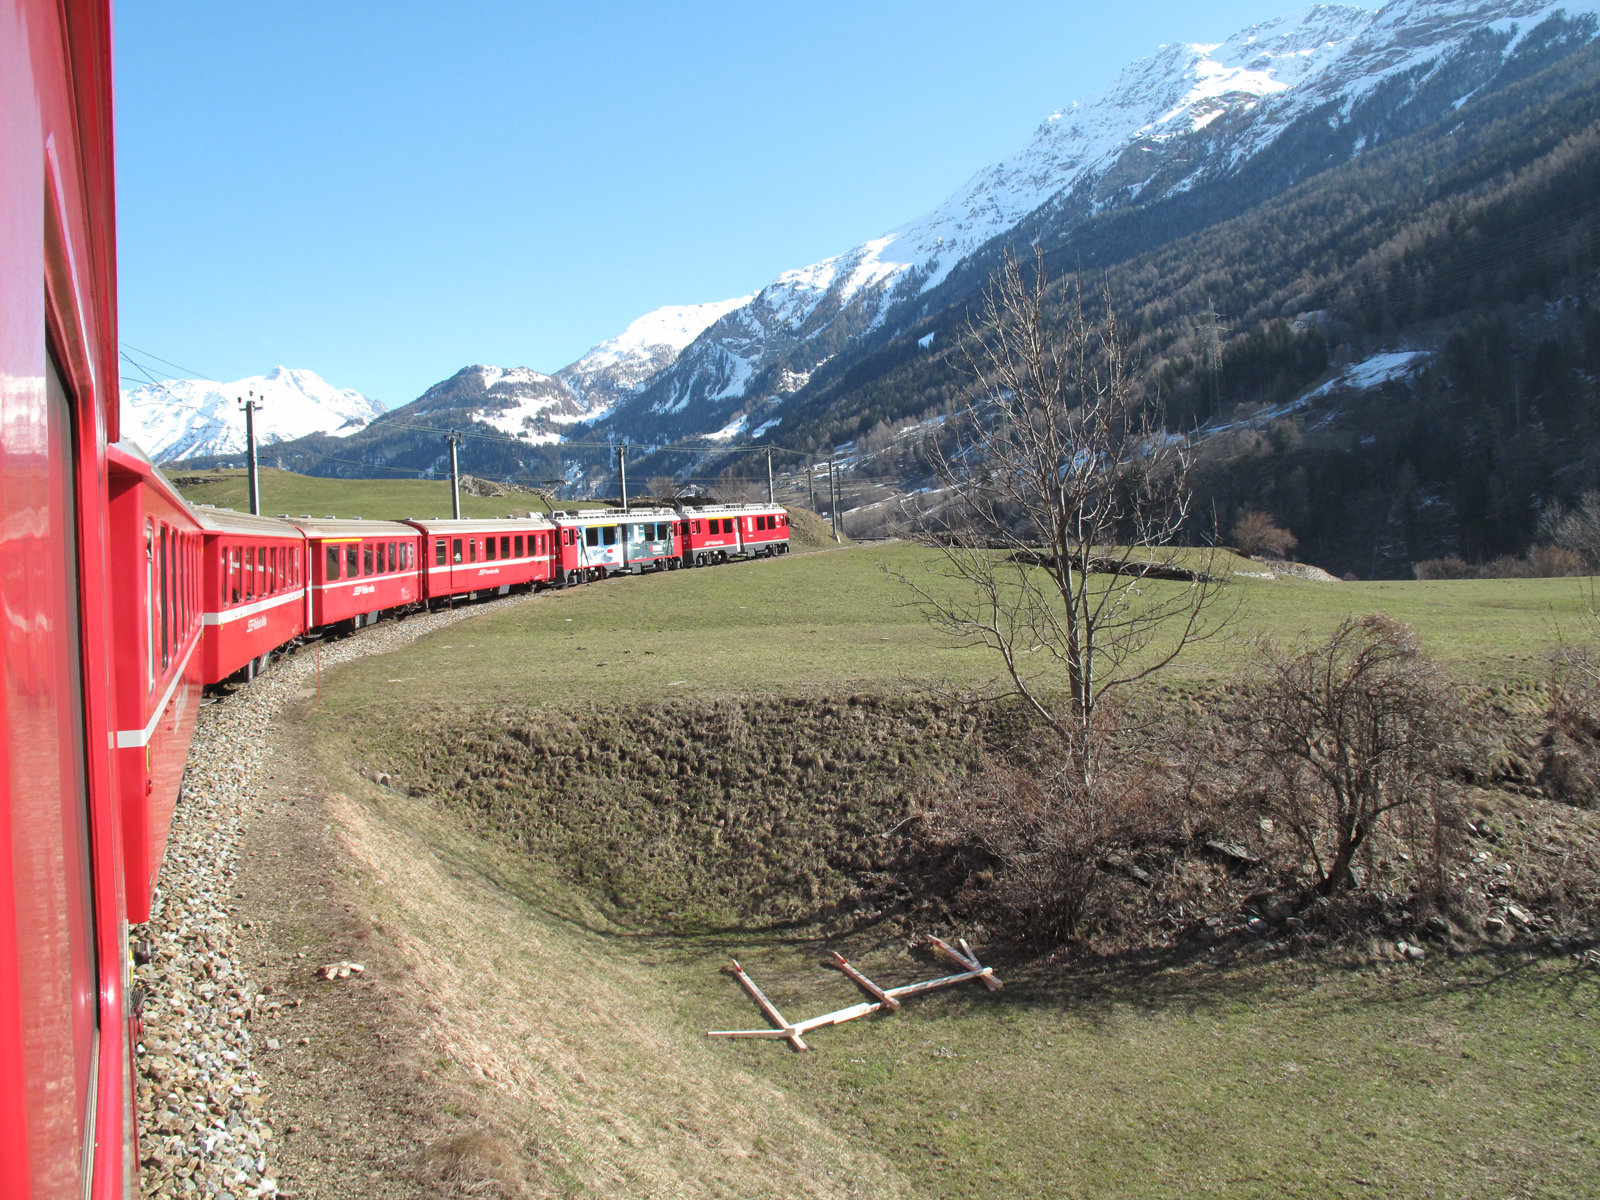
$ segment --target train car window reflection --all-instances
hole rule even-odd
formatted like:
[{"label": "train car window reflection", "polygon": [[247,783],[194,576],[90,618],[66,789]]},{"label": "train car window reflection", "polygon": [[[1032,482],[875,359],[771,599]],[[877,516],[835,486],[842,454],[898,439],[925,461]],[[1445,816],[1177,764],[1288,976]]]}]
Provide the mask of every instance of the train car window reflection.
[{"label": "train car window reflection", "polygon": [[340,555],[338,546],[329,544],[326,548],[326,578],[329,582],[339,579],[339,571]]},{"label": "train car window reflection", "polygon": [[373,574],[373,547],[371,543],[362,543],[362,573],[365,577]]},{"label": "train car window reflection", "polygon": [[447,552],[447,542],[442,539],[435,540],[435,566],[442,566],[447,565],[448,561]]},{"label": "train car window reflection", "polygon": [[164,673],[170,663],[169,630],[169,584],[168,561],[168,531],[166,526],[162,525],[159,532],[158,543],[159,579],[159,607],[157,616],[160,626],[161,668]]},{"label": "train car window reflection", "polygon": [[346,543],[345,552],[345,578],[352,579],[360,576],[360,544],[356,542]]},{"label": "train car window reflection", "polygon": [[458,565],[463,562],[463,540],[458,538],[453,540],[453,556],[452,563]]},{"label": "train car window reflection", "polygon": [[387,557],[388,563],[388,570],[392,572],[398,569],[398,544],[391,541],[388,545]]}]

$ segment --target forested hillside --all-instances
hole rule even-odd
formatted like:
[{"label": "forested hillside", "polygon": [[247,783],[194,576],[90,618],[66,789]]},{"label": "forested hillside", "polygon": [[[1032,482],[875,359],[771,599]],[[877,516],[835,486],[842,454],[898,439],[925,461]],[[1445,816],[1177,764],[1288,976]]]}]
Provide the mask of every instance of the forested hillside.
[{"label": "forested hillside", "polygon": [[[1128,325],[1151,393],[1165,403],[1173,428],[1202,431],[1204,535],[1226,534],[1238,511],[1265,508],[1299,537],[1301,557],[1363,577],[1408,575],[1416,561],[1450,554],[1478,561],[1527,548],[1545,504],[1571,501],[1597,483],[1596,377],[1600,374],[1600,313],[1591,308],[1600,242],[1600,51],[1562,22],[1553,22],[1460,106],[1424,123],[1418,109],[1436,109],[1460,78],[1316,143],[1313,123],[1297,131],[1299,163],[1340,160],[1290,185],[1292,146],[1276,150],[1242,173],[1147,207],[1124,208],[1079,223],[1055,238],[1049,213],[988,247],[928,298],[927,317],[821,369],[784,407],[778,444],[822,450],[949,408],[970,384],[963,331],[987,274],[1005,251],[1042,243],[1060,297],[1081,284],[1092,307],[1105,287]],[[1305,397],[1335,369],[1385,350],[1428,351],[1413,371],[1362,391],[1328,385]],[[1218,370],[1207,369],[1210,310],[1217,316]],[[1388,134],[1350,160],[1378,129],[1381,115]]]}]

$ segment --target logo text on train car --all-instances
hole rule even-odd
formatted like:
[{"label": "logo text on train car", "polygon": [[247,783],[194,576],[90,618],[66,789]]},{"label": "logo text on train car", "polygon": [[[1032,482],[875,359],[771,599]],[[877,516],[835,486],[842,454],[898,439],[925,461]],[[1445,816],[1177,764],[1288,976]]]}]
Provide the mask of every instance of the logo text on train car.
[{"label": "logo text on train car", "polygon": [[356,596],[375,593],[377,589],[374,585],[359,585],[352,589],[352,594]]},{"label": "logo text on train car", "polygon": [[248,619],[246,626],[246,632],[250,633],[267,626],[269,620],[263,615]]}]

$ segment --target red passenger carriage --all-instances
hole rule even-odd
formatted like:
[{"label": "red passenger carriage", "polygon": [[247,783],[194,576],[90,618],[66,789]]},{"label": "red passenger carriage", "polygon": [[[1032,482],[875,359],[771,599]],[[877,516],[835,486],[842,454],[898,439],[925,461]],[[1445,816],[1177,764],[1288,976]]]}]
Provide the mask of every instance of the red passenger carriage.
[{"label": "red passenger carriage", "polygon": [[204,534],[204,629],[201,645],[201,681],[209,687],[241,671],[252,677],[265,666],[271,652],[305,633],[308,626],[306,538],[301,529],[287,522],[201,505],[195,510]]},{"label": "red passenger carriage", "polygon": [[424,597],[432,604],[450,597],[476,594],[508,594],[513,587],[536,587],[550,584],[556,577],[556,525],[542,517],[477,520],[408,520],[407,524],[423,535],[421,555]]},{"label": "red passenger carriage", "polygon": [[192,509],[137,447],[121,441],[108,449],[108,542],[112,571],[121,584],[111,590],[116,701],[116,740],[128,918],[131,923],[148,920],[151,895],[182,778],[203,682],[197,650],[201,641],[202,591],[202,537]]},{"label": "red passenger carriage", "polygon": [[[107,446],[119,437],[110,18],[105,0],[9,0],[0,16],[0,488],[0,588],[7,618],[0,625],[0,1197],[117,1197],[136,1186],[122,812],[120,807],[117,697],[113,689],[113,596],[137,581],[113,575]],[[186,629],[165,626],[168,638],[167,680]]]},{"label": "red passenger carriage", "polygon": [[290,522],[305,534],[309,564],[308,576],[311,588],[309,626],[326,627],[347,623],[351,629],[375,623],[382,612],[414,606],[422,602],[419,568],[421,541],[419,530],[400,522],[298,518]]}]

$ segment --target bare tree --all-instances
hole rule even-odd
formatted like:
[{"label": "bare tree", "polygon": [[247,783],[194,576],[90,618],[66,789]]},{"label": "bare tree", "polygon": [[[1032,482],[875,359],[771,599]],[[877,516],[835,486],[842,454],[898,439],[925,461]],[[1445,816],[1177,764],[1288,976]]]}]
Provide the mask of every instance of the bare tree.
[{"label": "bare tree", "polygon": [[679,494],[679,486],[673,477],[662,475],[650,478],[647,483],[647,487],[651,496],[662,499],[673,499]]},{"label": "bare tree", "polygon": [[1110,295],[1100,318],[1086,316],[1080,289],[1068,287],[1063,310],[1053,309],[1042,253],[1028,267],[1009,254],[986,292],[980,315],[969,327],[970,367],[976,383],[955,421],[951,444],[934,455],[942,489],[932,506],[912,513],[920,540],[940,551],[932,572],[943,580],[906,578],[930,620],[968,644],[989,646],[1004,662],[1004,692],[1018,696],[1065,741],[1078,784],[1091,785],[1108,732],[1100,713],[1107,695],[1163,668],[1189,643],[1220,628],[1211,611],[1218,586],[1209,573],[1210,554],[1189,569],[1177,568],[1175,544],[1190,513],[1188,442],[1163,428],[1161,406],[1143,401]]},{"label": "bare tree", "polygon": [[1456,704],[1448,677],[1423,654],[1410,627],[1380,614],[1347,618],[1327,640],[1290,655],[1267,643],[1263,648],[1265,680],[1249,697],[1240,716],[1248,747],[1275,779],[1266,791],[1267,804],[1292,832],[1316,870],[1318,891],[1330,895],[1348,887],[1353,858],[1386,813],[1436,800],[1452,760]]}]

